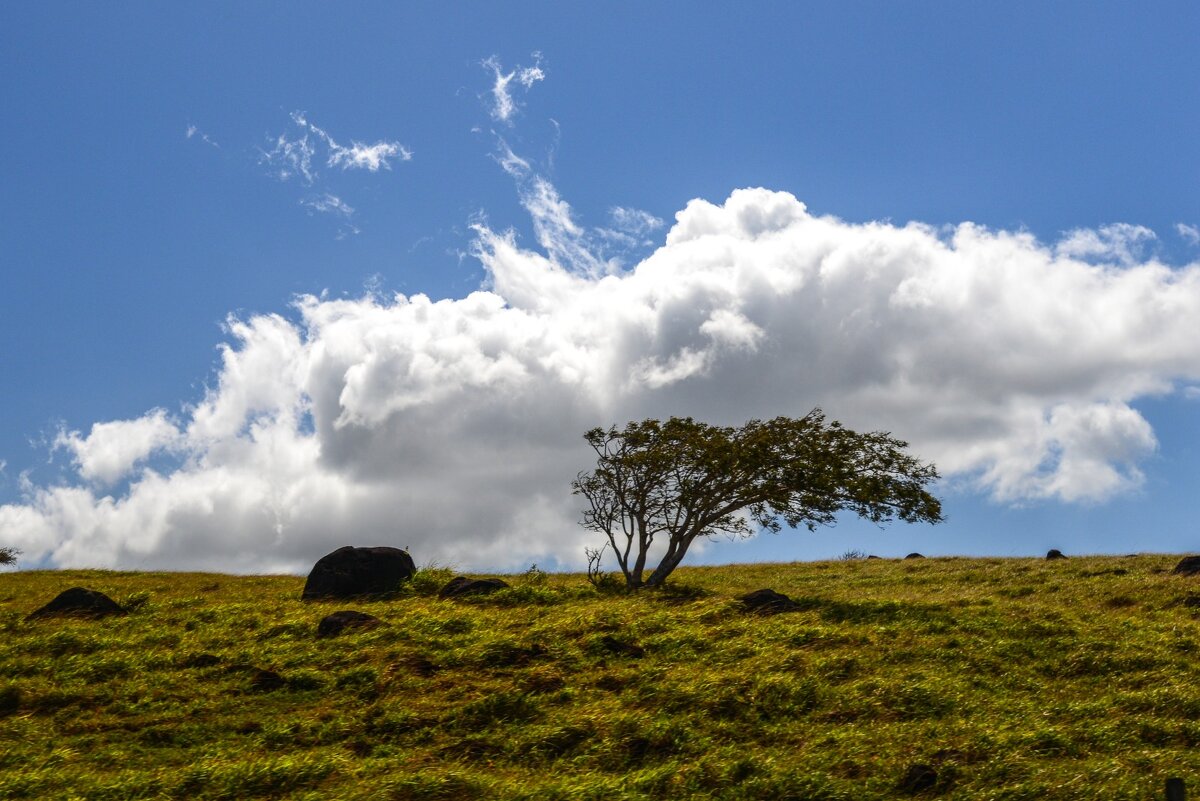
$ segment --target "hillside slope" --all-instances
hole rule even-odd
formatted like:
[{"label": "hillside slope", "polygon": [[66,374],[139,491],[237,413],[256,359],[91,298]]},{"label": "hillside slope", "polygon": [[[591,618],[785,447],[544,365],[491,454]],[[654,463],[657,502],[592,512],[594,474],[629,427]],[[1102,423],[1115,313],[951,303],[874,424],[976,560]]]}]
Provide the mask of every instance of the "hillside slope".
[{"label": "hillside slope", "polygon": [[[448,571],[424,570],[405,593],[391,600],[362,603],[303,603],[299,577],[87,571],[19,572],[0,576],[0,797],[44,799],[652,799],[884,799],[920,796],[953,799],[1158,799],[1166,776],[1200,777],[1200,599],[1200,579],[1171,575],[1176,556],[1119,558],[870,560],[679,569],[673,590],[601,596],[580,577],[533,573],[507,578],[514,586],[489,597],[452,601],[435,597]],[[72,585],[101,590],[134,610],[126,616],[96,620],[24,620],[28,613]],[[361,609],[388,624],[324,640],[314,636],[319,619],[337,609]],[[735,596],[767,586],[798,599],[800,610],[768,617],[747,613]]]}]

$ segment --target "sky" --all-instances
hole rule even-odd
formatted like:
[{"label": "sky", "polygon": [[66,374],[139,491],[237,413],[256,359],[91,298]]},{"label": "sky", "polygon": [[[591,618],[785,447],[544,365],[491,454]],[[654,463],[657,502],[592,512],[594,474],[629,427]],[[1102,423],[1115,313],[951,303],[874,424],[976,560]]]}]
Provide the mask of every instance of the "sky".
[{"label": "sky", "polygon": [[579,569],[597,535],[584,531],[569,481],[595,463],[582,432],[639,418],[690,415],[722,426],[819,408],[852,428],[889,431],[940,468],[944,524],[875,526],[849,517],[829,528],[700,543],[688,564],[831,559],[852,551],[888,556],[1189,552],[1199,548],[1194,501],[1200,469],[1200,9],[1195,4],[1031,3],[692,3],[322,4],[318,3],[96,4],[46,2],[0,8],[0,533],[0,545],[21,549],[20,569],[66,567],[304,573],[318,557],[344,544],[407,546],[417,562],[466,570]]}]

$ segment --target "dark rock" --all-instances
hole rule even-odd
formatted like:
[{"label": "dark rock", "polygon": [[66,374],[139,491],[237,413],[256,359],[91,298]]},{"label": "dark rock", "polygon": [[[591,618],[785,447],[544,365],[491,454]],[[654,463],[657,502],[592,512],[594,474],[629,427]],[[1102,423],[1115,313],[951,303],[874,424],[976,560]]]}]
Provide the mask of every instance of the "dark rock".
[{"label": "dark rock", "polygon": [[330,598],[348,598],[385,595],[396,591],[401,582],[412,577],[416,571],[414,562],[406,551],[390,547],[360,547],[344,546],[321,558],[309,574],[302,595],[303,600]]},{"label": "dark rock", "polygon": [[125,610],[105,594],[98,591],[76,587],[63,592],[47,604],[27,616],[27,620],[66,616],[71,617],[99,618],[109,615],[121,615],[126,614]]},{"label": "dark rock", "polygon": [[938,784],[938,773],[930,764],[917,763],[909,766],[897,786],[898,791],[910,795],[914,795],[934,789]]},{"label": "dark rock", "polygon": [[1189,556],[1183,558],[1176,566],[1173,571],[1174,574],[1185,575],[1195,575],[1200,573],[1200,556]]},{"label": "dark rock", "polygon": [[484,648],[477,658],[479,665],[496,668],[503,667],[523,666],[536,659],[548,656],[548,651],[545,646],[539,643],[523,646],[512,643],[499,642]]},{"label": "dark rock", "polygon": [[605,635],[599,639],[598,644],[601,649],[607,653],[619,656],[625,656],[633,658],[640,658],[644,656],[644,648],[634,643],[625,642],[611,635]]},{"label": "dark rock", "polygon": [[199,653],[190,655],[182,659],[179,664],[181,668],[204,668],[216,666],[222,662],[219,656],[209,653]]},{"label": "dark rock", "polygon": [[764,614],[775,614],[783,612],[793,611],[799,608],[798,604],[787,596],[770,589],[764,588],[743,595],[738,598],[748,610]]},{"label": "dark rock", "polygon": [[251,677],[250,682],[250,689],[261,692],[268,692],[280,689],[285,686],[286,682],[284,678],[278,673],[271,670],[261,669],[257,669]]},{"label": "dark rock", "polygon": [[882,558],[878,556],[871,554],[866,557],[869,560],[877,560]]},{"label": "dark rock", "polygon": [[1050,549],[1045,556],[1046,560],[1059,560],[1068,558],[1061,551],[1057,549]]},{"label": "dark rock", "polygon": [[417,675],[426,678],[431,676],[439,670],[439,666],[428,657],[423,654],[413,654],[398,663],[410,670]]},{"label": "dark rock", "polygon": [[911,552],[903,558],[908,559],[921,559],[925,558],[923,555],[917,552]]},{"label": "dark rock", "polygon": [[21,693],[19,687],[10,685],[0,689],[0,717],[3,717],[14,714],[19,710],[21,702]]},{"label": "dark rock", "polygon": [[439,592],[439,598],[453,598],[467,595],[491,593],[509,586],[506,582],[500,579],[491,578],[475,579],[459,576],[451,579]]},{"label": "dark rock", "polygon": [[323,618],[318,624],[317,637],[331,637],[336,636],[348,628],[373,628],[382,624],[378,618],[365,613],[349,610],[335,612]]}]

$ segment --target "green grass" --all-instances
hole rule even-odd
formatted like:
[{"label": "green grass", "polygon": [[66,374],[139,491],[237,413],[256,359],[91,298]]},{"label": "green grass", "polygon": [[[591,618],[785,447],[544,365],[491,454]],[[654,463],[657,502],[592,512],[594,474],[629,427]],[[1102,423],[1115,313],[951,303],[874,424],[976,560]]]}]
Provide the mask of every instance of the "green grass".
[{"label": "green grass", "polygon": [[[428,571],[395,600],[361,603],[302,603],[302,578],[90,571],[20,572],[0,575],[0,798],[59,799],[678,799],[882,799],[907,797],[898,785],[911,764],[933,765],[939,782],[922,796],[952,799],[1158,799],[1166,776],[1182,776],[1200,790],[1200,633],[1199,580],[1171,575],[1175,556],[1121,558],[873,560],[679,569],[673,591],[599,595],[580,576],[510,575],[513,588],[489,597],[447,602],[435,596],[448,571]],[[72,585],[99,589],[134,610],[124,618],[24,622],[25,615]],[[368,611],[389,625],[326,640],[314,636],[319,618],[342,607]],[[767,586],[797,599],[800,611],[766,617],[745,614],[735,596]],[[258,670],[276,671],[285,681],[275,689],[254,680]]]}]

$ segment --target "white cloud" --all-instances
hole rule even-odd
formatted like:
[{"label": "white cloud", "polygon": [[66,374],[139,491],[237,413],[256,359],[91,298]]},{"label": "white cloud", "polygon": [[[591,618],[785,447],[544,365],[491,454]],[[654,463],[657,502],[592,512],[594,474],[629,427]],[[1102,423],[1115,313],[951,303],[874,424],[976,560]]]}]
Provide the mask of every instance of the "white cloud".
[{"label": "white cloud", "polygon": [[665,225],[663,220],[643,210],[618,206],[610,209],[609,213],[612,225],[617,230],[635,237],[644,237],[660,229]]},{"label": "white cloud", "polygon": [[1133,264],[1143,259],[1147,245],[1158,237],[1153,231],[1143,226],[1123,223],[1104,225],[1098,229],[1079,229],[1068,232],[1055,248],[1059,255],[1072,258],[1125,265]]},{"label": "white cloud", "polygon": [[134,467],[148,458],[155,452],[173,447],[180,439],[180,432],[162,409],[155,409],[140,418],[94,424],[86,438],[77,431],[60,430],[53,444],[54,448],[69,451],[79,474],[83,479],[105,485],[115,483],[128,474]]},{"label": "white cloud", "polygon": [[609,209],[610,227],[597,227],[594,231],[599,241],[609,248],[623,254],[635,252],[639,248],[649,247],[654,244],[651,234],[663,227],[664,221],[646,211],[618,206]]},{"label": "white cloud", "polygon": [[404,161],[411,160],[413,153],[397,142],[378,142],[372,145],[367,145],[354,141],[350,147],[339,147],[331,152],[328,163],[332,166],[340,166],[344,169],[360,168],[375,172],[382,167],[390,170],[389,158],[399,158]]},{"label": "white cloud", "polygon": [[288,139],[286,134],[280,134],[275,141],[275,147],[270,151],[261,151],[261,162],[270,165],[279,180],[286,181],[298,175],[310,186],[315,180],[317,176],[312,164],[312,160],[315,153],[315,146],[311,144],[307,135],[294,139]]},{"label": "white cloud", "polygon": [[1186,241],[1192,245],[1200,244],[1200,227],[1195,226],[1182,223],[1177,223],[1175,227],[1178,234]]},{"label": "white cloud", "polygon": [[318,178],[312,163],[319,143],[324,146],[326,165],[343,169],[364,169],[370,172],[378,172],[381,168],[391,170],[390,158],[408,162],[414,156],[408,148],[396,141],[381,141],[368,145],[355,140],[348,147],[340,144],[324,129],[309,121],[304,112],[297,111],[290,114],[294,123],[306,132],[296,139],[289,139],[285,133],[277,137],[273,150],[262,152],[262,161],[275,167],[277,177],[284,181],[298,174],[310,185]]},{"label": "white cloud", "polygon": [[545,79],[545,73],[541,67],[541,53],[534,52],[535,65],[531,67],[517,67],[507,73],[503,71],[499,61],[494,55],[483,62],[483,66],[493,72],[494,80],[491,92],[492,96],[491,114],[494,119],[501,122],[510,123],[518,108],[517,102],[513,98],[509,87],[514,83],[528,90],[534,83]]},{"label": "white cloud", "polygon": [[354,209],[338,197],[328,192],[321,195],[301,200],[300,204],[319,212],[332,214],[346,218],[350,218],[354,214]]},{"label": "white cloud", "polygon": [[206,133],[193,124],[189,124],[186,129],[186,138],[191,139],[194,137],[198,137],[207,144],[215,148],[219,149],[221,146]]},{"label": "white cloud", "polygon": [[[1142,232],[1072,232],[1064,243],[1044,243],[1025,232],[992,231],[967,222],[947,232],[920,224],[854,223],[812,214],[791,194],[757,189],[736,190],[721,205],[694,199],[680,212],[657,250],[628,270],[615,272],[587,250],[589,234],[547,180],[527,173],[520,184],[542,252],[520,246],[514,234],[478,225],[476,254],[487,271],[486,291],[435,302],[422,295],[333,300],[302,297],[293,320],[270,314],[232,321],[215,385],[178,426],[156,410],[140,420],[97,424],[89,436],[63,435],[80,468],[78,485],[23,487],[23,501],[0,507],[0,530],[32,560],[59,565],[128,566],[251,571],[306,570],[316,558],[341,544],[409,545],[419,562],[435,560],[468,569],[519,569],[531,561],[579,564],[584,535],[568,481],[592,462],[580,434],[592,426],[679,413],[725,424],[781,414],[802,415],[818,404],[853,428],[891,430],[955,481],[1005,502],[1096,502],[1139,488],[1139,463],[1157,446],[1153,432],[1132,402],[1200,382],[1200,263],[1171,269],[1153,261],[1126,262],[1122,239],[1147,240]],[[131,471],[158,447],[171,447],[183,463],[171,472]],[[102,495],[92,484],[132,477],[117,497]]]}]

